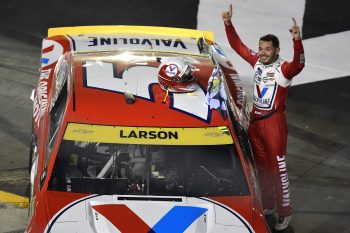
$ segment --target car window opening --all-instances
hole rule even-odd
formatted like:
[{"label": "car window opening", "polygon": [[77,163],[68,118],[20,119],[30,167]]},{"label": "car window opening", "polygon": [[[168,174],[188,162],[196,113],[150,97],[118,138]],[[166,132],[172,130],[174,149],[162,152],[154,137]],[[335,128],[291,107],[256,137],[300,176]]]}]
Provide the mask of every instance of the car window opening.
[{"label": "car window opening", "polygon": [[191,196],[195,197],[216,196],[236,196],[249,194],[249,190],[238,154],[232,145],[179,146],[163,145],[145,145],[102,143],[95,143],[67,140],[63,140],[59,150],[49,184],[49,190],[67,192],[86,193],[108,195],[141,195],[164,196]]}]

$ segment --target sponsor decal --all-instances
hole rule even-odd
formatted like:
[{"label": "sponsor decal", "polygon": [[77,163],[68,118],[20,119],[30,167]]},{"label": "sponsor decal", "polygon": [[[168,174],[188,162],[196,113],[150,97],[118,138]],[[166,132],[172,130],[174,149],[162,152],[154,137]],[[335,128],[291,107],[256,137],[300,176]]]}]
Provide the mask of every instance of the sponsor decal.
[{"label": "sponsor decal", "polygon": [[116,36],[100,35],[66,35],[71,41],[74,51],[85,51],[108,50],[114,50],[122,48],[136,49],[159,50],[163,50],[183,52],[196,54],[200,54],[201,50],[198,45],[198,38],[192,37],[179,36],[173,37],[166,37],[168,36],[161,37],[154,35],[146,36],[136,35],[128,34],[130,35],[125,34],[125,35]]},{"label": "sponsor decal", "polygon": [[48,103],[48,80],[50,76],[52,69],[49,69],[45,70],[41,70],[38,86],[35,93],[33,105],[33,115],[34,121],[38,126],[39,124],[41,119],[45,112],[46,112]]},{"label": "sponsor decal", "polygon": [[92,142],[118,143],[125,144],[141,144],[164,145],[217,145],[232,144],[233,142],[229,129],[225,126],[201,128],[172,128],[136,127],[113,126],[101,125],[94,125],[86,124],[68,123],[64,137],[65,140],[87,141]]},{"label": "sponsor decal", "polygon": [[215,51],[222,56],[226,57],[225,56],[225,53],[224,52],[220,47],[216,46],[214,46]]},{"label": "sponsor decal", "polygon": [[214,132],[210,133],[206,133],[205,136],[212,137],[217,137],[224,136],[224,133],[219,133]]},{"label": "sponsor decal", "polygon": [[262,73],[262,71],[260,67],[257,67],[256,71],[255,69],[254,79],[255,83],[261,83],[262,79],[261,77]]},{"label": "sponsor decal", "polygon": [[83,129],[79,129],[77,130],[73,130],[74,133],[81,134],[89,134],[95,132],[93,131]]},{"label": "sponsor decal", "polygon": [[257,54],[255,51],[251,50],[250,49],[250,54],[254,56]]},{"label": "sponsor decal", "polygon": [[245,93],[242,81],[241,80],[238,75],[234,74],[235,75],[230,75],[230,76],[234,83],[236,88],[236,97],[235,101],[238,106],[241,107],[244,105],[245,99]]},{"label": "sponsor decal", "polygon": [[88,47],[104,46],[113,45],[144,45],[153,47],[156,46],[160,46],[171,47],[175,48],[180,47],[183,49],[187,49],[186,45],[184,43],[181,39],[171,39],[141,38],[127,38],[105,37],[88,37]]},{"label": "sponsor decal", "polygon": [[233,63],[232,65],[231,61],[226,61],[226,63],[229,67],[233,67]]},{"label": "sponsor decal", "polygon": [[259,98],[263,98],[265,95],[268,89],[269,88],[265,86],[262,90],[260,90],[260,86],[258,85],[256,85],[256,87],[257,93]]},{"label": "sponsor decal", "polygon": [[256,84],[260,84],[261,82],[261,78],[256,72],[254,75],[254,81]]},{"label": "sponsor decal", "polygon": [[44,40],[43,41],[41,54],[41,63],[42,61],[41,67],[45,67],[50,65],[58,61],[58,60],[61,56],[62,55],[64,50],[62,46],[62,45],[55,41],[46,39]]},{"label": "sponsor decal", "polygon": [[282,202],[282,206],[285,207],[290,205],[289,185],[289,181],[287,171],[285,157],[284,155],[280,156],[276,156],[278,164],[280,177],[281,182],[282,186],[283,197]]},{"label": "sponsor decal", "polygon": [[261,106],[265,105],[269,106],[271,102],[271,99],[267,98],[263,99],[264,98],[259,98],[255,96],[253,96],[254,104],[258,106],[258,107]]},{"label": "sponsor decal", "polygon": [[257,72],[258,75],[259,73],[259,77],[262,73],[262,71],[260,67],[258,67],[256,72]]},{"label": "sponsor decal", "polygon": [[300,64],[304,64],[305,62],[305,58],[304,53],[301,53],[300,56]]},{"label": "sponsor decal", "polygon": [[220,127],[217,128],[221,130],[221,133],[215,132],[211,132],[205,133],[205,136],[214,137],[218,137],[228,135],[230,135],[230,131],[229,131],[228,127],[224,126]]},{"label": "sponsor decal", "polygon": [[163,217],[158,220],[152,228],[140,217],[134,212],[130,209],[124,204],[106,204],[104,205],[96,205],[91,207],[95,210],[95,219],[97,222],[99,218],[98,214],[102,215],[112,223],[119,231],[124,233],[143,232],[150,232],[165,233],[169,232],[178,233],[182,233],[193,223],[209,209],[205,208],[189,206],[175,206],[168,211]]},{"label": "sponsor decal", "polygon": [[174,77],[178,72],[178,67],[176,65],[172,64],[171,64],[167,66],[165,70],[166,74],[170,77]]},{"label": "sponsor decal", "polygon": [[[170,232],[174,233],[193,232],[207,232],[215,224],[221,225],[220,229],[224,229],[228,232],[247,233],[255,232],[249,222],[241,216],[238,212],[219,202],[206,198],[198,198],[186,197],[186,204],[169,202],[135,201],[119,201],[110,195],[95,195],[83,198],[69,204],[56,214],[49,222],[45,229],[45,232],[60,232],[66,230],[68,226],[74,232],[81,230],[99,232],[115,232],[132,233],[136,232],[145,233],[166,233]],[[88,222],[83,217],[88,213]],[[87,205],[89,210],[86,214]]]},{"label": "sponsor decal", "polygon": [[255,84],[254,91],[253,100],[254,104],[257,108],[264,109],[269,109],[272,107],[275,96],[276,90],[277,90],[277,86],[276,82],[268,82],[265,86],[261,85]]},{"label": "sponsor decal", "polygon": [[128,132],[124,132],[124,130],[120,130],[120,138],[134,138],[153,139],[178,139],[178,135],[177,131],[151,131],[153,130],[149,131],[139,130],[140,131],[131,130]]},{"label": "sponsor decal", "polygon": [[[43,54],[48,53],[54,50],[54,45],[49,45],[49,46],[43,49],[41,53]],[[42,64],[47,65],[49,63],[50,59],[46,57],[43,56],[41,60],[42,62]]]},{"label": "sponsor decal", "polygon": [[266,76],[269,77],[274,77],[274,72],[267,72]]}]

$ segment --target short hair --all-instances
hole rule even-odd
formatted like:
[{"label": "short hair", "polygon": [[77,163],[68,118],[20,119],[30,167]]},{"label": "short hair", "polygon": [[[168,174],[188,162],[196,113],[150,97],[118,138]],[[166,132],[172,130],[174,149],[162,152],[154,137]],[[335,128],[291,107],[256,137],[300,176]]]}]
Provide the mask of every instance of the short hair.
[{"label": "short hair", "polygon": [[272,34],[269,34],[262,36],[259,41],[271,41],[273,45],[275,48],[279,48],[279,41],[278,37]]}]

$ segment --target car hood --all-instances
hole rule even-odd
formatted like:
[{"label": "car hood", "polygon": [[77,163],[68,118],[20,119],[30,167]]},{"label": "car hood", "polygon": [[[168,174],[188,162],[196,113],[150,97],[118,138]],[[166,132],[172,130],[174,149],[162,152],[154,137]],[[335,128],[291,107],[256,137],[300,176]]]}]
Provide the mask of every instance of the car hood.
[{"label": "car hood", "polygon": [[160,233],[167,232],[175,232],[198,233],[213,232],[217,233],[224,232],[254,232],[249,222],[239,214],[239,212],[209,198],[181,197],[161,197],[139,196],[91,196],[77,201],[68,205],[57,213],[50,221],[46,228],[46,232],[67,232],[67,228],[71,232],[92,232],[96,233],[103,232],[111,233],[118,232],[128,233],[135,232],[143,233],[154,232]]}]

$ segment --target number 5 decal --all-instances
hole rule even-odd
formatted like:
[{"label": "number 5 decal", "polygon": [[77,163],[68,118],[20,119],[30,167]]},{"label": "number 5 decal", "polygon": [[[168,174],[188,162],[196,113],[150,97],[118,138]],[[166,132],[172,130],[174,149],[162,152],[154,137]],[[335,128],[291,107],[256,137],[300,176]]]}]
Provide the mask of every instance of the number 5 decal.
[{"label": "number 5 decal", "polygon": [[[114,63],[110,63],[97,61],[87,61],[83,66],[85,82],[85,87],[96,88],[121,93],[128,91],[136,96],[150,101],[154,101],[152,91],[152,84],[158,83],[157,75],[158,71],[158,68],[147,66],[134,66],[125,70],[120,78],[120,74],[116,74],[117,70]],[[191,93],[173,93],[173,100],[170,105],[171,108],[191,115],[204,121],[209,122],[209,118],[210,112],[209,108],[205,102],[205,93],[200,87],[197,90]]]}]

